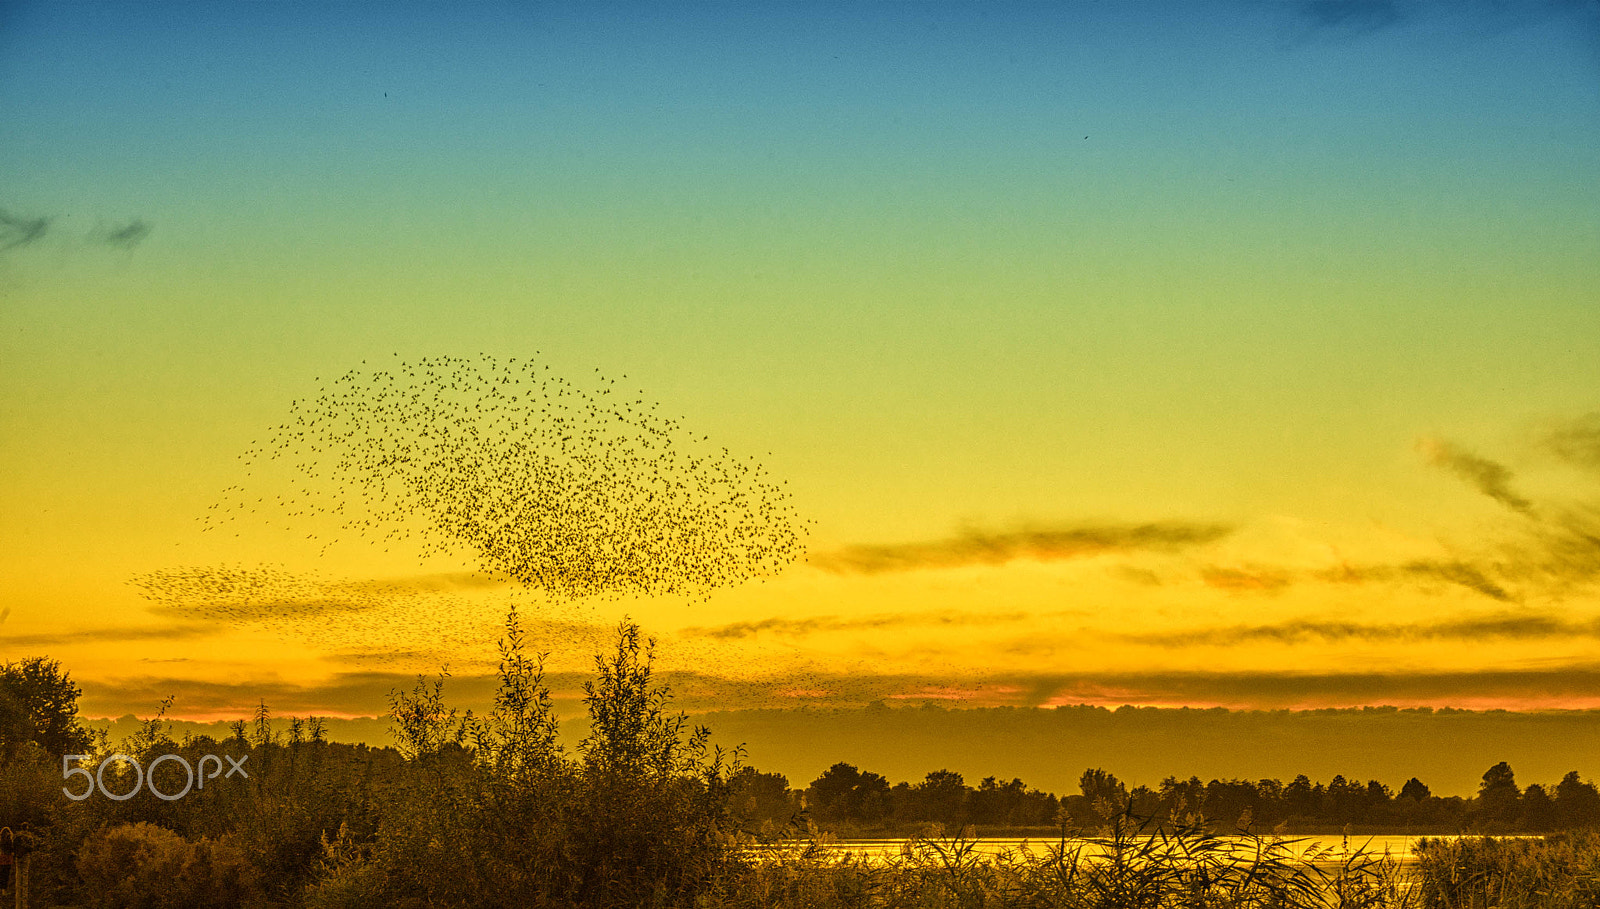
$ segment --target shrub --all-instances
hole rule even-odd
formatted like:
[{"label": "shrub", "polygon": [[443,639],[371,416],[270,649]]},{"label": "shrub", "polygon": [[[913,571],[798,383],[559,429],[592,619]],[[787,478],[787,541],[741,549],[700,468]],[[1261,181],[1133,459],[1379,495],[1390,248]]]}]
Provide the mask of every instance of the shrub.
[{"label": "shrub", "polygon": [[165,829],[144,822],[105,828],[91,835],[79,850],[77,864],[81,890],[86,905],[95,909],[231,909],[267,904],[259,875],[240,847],[229,838],[190,842]]},{"label": "shrub", "polygon": [[684,714],[670,712],[670,691],[652,681],[652,645],[631,621],[620,624],[615,651],[596,657],[597,679],[585,687],[592,732],[571,758],[557,742],[550,692],[543,680],[543,659],[526,657],[516,612],[511,613],[501,646],[500,683],[495,709],[486,717],[459,714],[444,703],[443,677],[394,696],[393,712],[401,753],[406,757],[398,785],[387,792],[376,834],[365,840],[348,836],[322,841],[323,871],[307,897],[326,907],[352,904],[577,907],[689,906],[738,861],[728,789],[732,767],[709,745],[706,729],[689,730]]}]

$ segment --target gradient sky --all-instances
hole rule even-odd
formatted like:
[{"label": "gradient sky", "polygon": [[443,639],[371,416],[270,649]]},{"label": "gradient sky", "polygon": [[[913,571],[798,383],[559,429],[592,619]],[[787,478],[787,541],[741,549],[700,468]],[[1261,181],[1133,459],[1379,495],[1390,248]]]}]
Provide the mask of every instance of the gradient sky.
[{"label": "gradient sky", "polygon": [[[558,672],[576,673],[623,611],[660,636],[662,667],[701,708],[888,702],[1600,707],[1600,4],[1572,3],[1239,3],[549,6],[5,4],[0,14],[0,659],[45,653],[65,661],[93,713],[147,712],[168,692],[179,716],[237,716],[259,700],[341,716],[382,713],[388,688],[447,661],[461,677],[492,670],[495,616],[520,601]],[[239,455],[332,377],[383,359],[482,354],[540,359],[562,375],[619,377],[722,446],[759,457],[811,524],[808,563],[696,604],[675,600],[556,605],[464,573],[474,566],[343,542],[324,556],[292,532],[204,537],[196,521],[240,475]],[[152,573],[219,564],[295,575],[301,611],[272,622],[199,623],[129,583]],[[340,601],[383,602],[342,620]]]}]

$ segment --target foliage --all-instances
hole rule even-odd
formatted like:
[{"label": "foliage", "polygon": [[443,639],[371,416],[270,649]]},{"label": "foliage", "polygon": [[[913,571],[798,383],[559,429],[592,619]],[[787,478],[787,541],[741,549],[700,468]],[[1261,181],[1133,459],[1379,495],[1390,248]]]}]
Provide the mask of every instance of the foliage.
[{"label": "foliage", "polygon": [[1417,851],[1424,909],[1590,909],[1600,905],[1600,833],[1592,830],[1538,839],[1465,838],[1454,840],[1422,840]]},{"label": "foliage", "polygon": [[12,753],[8,759],[0,761],[0,827],[37,830],[52,826],[58,819],[63,799],[59,796],[60,776],[59,762],[36,744],[30,742]]},{"label": "foliage", "polygon": [[736,858],[729,778],[737,768],[707,746],[708,730],[687,728],[687,717],[669,712],[670,691],[651,680],[652,645],[631,621],[620,624],[614,651],[596,658],[597,679],[584,687],[591,731],[573,757],[562,753],[541,658],[525,657],[518,618],[512,612],[502,644],[496,707],[486,718],[460,715],[443,703],[443,677],[393,697],[397,736],[406,759],[398,786],[389,792],[377,830],[365,844],[344,832],[323,843],[323,872],[309,892],[315,905],[589,906],[690,905]]},{"label": "foliage", "polygon": [[1061,796],[1030,789],[1018,778],[1004,784],[990,777],[975,788],[965,784],[958,773],[936,770],[920,782],[891,784],[878,774],[841,761],[826,770],[804,790],[809,817],[827,830],[844,835],[903,836],[933,822],[954,830],[971,823],[988,835],[1044,832],[1057,817],[1082,828],[1096,825],[1102,803],[1132,807],[1141,815],[1166,819],[1195,814],[1218,826],[1300,833],[1359,831],[1370,833],[1538,833],[1600,826],[1600,790],[1573,772],[1556,785],[1518,786],[1508,763],[1490,767],[1478,798],[1436,797],[1420,779],[1407,780],[1397,797],[1387,784],[1337,775],[1325,785],[1301,774],[1287,784],[1273,778],[1254,781],[1167,777],[1157,788],[1127,786],[1104,769],[1090,768],[1079,777],[1080,793]]},{"label": "foliage", "polygon": [[77,866],[83,896],[91,909],[222,909],[267,904],[259,872],[250,862],[245,851],[232,839],[189,841],[162,827],[141,823],[108,827],[90,836],[79,851]]},{"label": "foliage", "polygon": [[8,759],[28,742],[33,742],[52,755],[82,753],[90,747],[92,738],[77,720],[79,689],[57,661],[36,657],[0,665],[0,759]]}]

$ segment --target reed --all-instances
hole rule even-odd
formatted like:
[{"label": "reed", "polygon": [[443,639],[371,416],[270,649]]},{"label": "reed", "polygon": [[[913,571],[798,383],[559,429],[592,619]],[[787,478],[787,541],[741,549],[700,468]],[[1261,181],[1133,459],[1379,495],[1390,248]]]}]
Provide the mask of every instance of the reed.
[{"label": "reed", "polygon": [[1424,839],[1417,848],[1422,909],[1592,909],[1600,904],[1600,831],[1586,830],[1538,838]]},{"label": "reed", "polygon": [[983,909],[1321,909],[1423,909],[1420,892],[1401,865],[1388,856],[1357,849],[1297,851],[1298,841],[1269,836],[1218,834],[1195,817],[1159,824],[1153,818],[1136,816],[1125,807],[1112,814],[1097,835],[1079,838],[1066,829],[1042,850],[1024,848],[987,851],[968,829],[951,836],[936,827],[906,841],[897,854],[875,861],[836,848],[819,836],[762,852],[699,904],[704,909]]}]

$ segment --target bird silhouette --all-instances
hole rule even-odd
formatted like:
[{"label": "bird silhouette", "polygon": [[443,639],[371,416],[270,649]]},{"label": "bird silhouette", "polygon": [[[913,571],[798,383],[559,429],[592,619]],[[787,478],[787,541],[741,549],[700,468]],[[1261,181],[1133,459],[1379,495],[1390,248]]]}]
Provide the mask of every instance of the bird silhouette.
[{"label": "bird silhouette", "polygon": [[[159,611],[266,628],[357,657],[386,654],[422,661],[493,636],[509,606],[534,612],[523,620],[533,636],[566,643],[602,642],[604,630],[573,605],[594,599],[673,596],[697,603],[718,589],[774,575],[803,554],[805,528],[786,489],[751,458],[741,458],[660,413],[641,391],[619,396],[598,369],[583,387],[562,377],[536,357],[501,360],[481,353],[474,357],[440,356],[354,368],[290,404],[283,420],[239,456],[243,474],[200,518],[206,531],[253,522],[285,527],[326,549],[345,539],[362,539],[426,559],[440,555],[457,557],[471,571],[467,594],[458,588],[420,589],[416,584],[337,580],[271,565],[182,568],[143,574],[133,581]],[[663,650],[688,664],[710,658],[717,644],[687,638]]]}]

